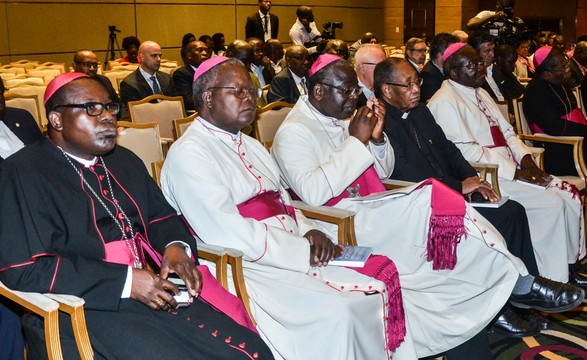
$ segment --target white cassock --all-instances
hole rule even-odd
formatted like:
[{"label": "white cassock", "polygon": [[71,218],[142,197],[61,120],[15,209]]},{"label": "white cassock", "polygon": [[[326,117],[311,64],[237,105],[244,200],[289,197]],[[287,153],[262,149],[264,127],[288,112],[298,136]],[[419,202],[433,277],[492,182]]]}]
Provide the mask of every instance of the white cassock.
[{"label": "white cassock", "polygon": [[[307,220],[300,212],[296,212],[297,222],[288,215],[275,216],[259,221],[241,216],[237,208],[240,204],[266,191],[279,191],[285,203],[289,203],[290,198],[280,184],[278,168],[264,147],[256,140],[243,134],[233,135],[214,127],[198,117],[182,137],[171,146],[162,171],[162,187],[166,198],[185,218],[205,243],[242,250],[244,273],[248,293],[251,299],[252,312],[262,336],[278,359],[386,359],[390,354],[385,349],[384,313],[386,309],[386,295],[380,292],[386,287],[382,282],[343,267],[309,267],[310,250],[309,241],[302,236],[309,230],[316,229],[316,225]],[[397,359],[412,359],[416,357],[409,333],[403,344],[393,356]],[[367,296],[363,291],[379,293]],[[397,356],[400,348],[405,356]]]},{"label": "white cassock", "polygon": [[[460,345],[485,328],[507,301],[519,274],[527,275],[527,271],[521,261],[508,252],[504,241],[495,228],[477,212],[468,207],[465,220],[468,236],[461,239],[457,249],[458,262],[453,270],[433,270],[431,263],[426,261],[427,232],[431,211],[430,206],[431,186],[426,186],[406,196],[367,204],[344,199],[334,206],[355,211],[355,228],[358,244],[372,246],[375,252],[391,257],[398,269],[405,309],[418,357],[434,355]],[[302,95],[279,129],[273,142],[272,153],[277,161],[284,179],[297,195],[311,205],[320,205],[340,194],[373,163],[381,178],[389,176],[393,169],[393,151],[387,140],[385,146],[366,145],[348,134],[348,122],[321,115],[309,102],[308,97]],[[335,236],[336,228],[328,225],[328,235]]]},{"label": "white cassock", "polygon": [[[428,103],[429,108],[446,135],[461,151],[466,160],[474,162],[491,163],[499,165],[499,183],[501,192],[524,206],[527,212],[534,252],[540,274],[545,277],[564,283],[568,281],[568,265],[585,256],[585,242],[582,208],[579,200],[573,197],[570,192],[561,190],[555,186],[561,184],[561,179],[555,179],[547,190],[537,189],[514,181],[515,170],[523,157],[531,153],[529,148],[517,137],[512,127],[503,116],[495,103],[486,91],[480,88],[476,97],[476,90],[450,80],[443,82],[441,87]],[[489,117],[494,125],[498,124],[508,146],[493,147],[494,141],[491,135]],[[485,113],[477,106],[479,96]]]}]

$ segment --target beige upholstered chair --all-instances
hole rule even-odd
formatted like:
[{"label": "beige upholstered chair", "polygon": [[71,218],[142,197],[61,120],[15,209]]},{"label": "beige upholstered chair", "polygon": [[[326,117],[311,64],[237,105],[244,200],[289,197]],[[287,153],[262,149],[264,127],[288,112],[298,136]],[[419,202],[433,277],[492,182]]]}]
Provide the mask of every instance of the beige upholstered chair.
[{"label": "beige upholstered chair", "polygon": [[45,83],[46,84],[48,84],[51,80],[57,76],[58,76],[63,73],[63,71],[60,67],[56,66],[53,67],[49,66],[41,66],[31,69],[27,69],[27,74],[44,77]]},{"label": "beige upholstered chair", "polygon": [[93,359],[93,353],[87,331],[83,309],[84,301],[77,297],[69,295],[51,294],[45,294],[17,291],[9,289],[0,282],[0,296],[8,299],[16,303],[25,309],[38,315],[43,319],[47,353],[50,360],[59,360],[63,359],[60,340],[59,327],[59,311],[67,312],[70,315],[75,339],[80,355],[83,360]]},{"label": "beige upholstered chair", "polygon": [[34,61],[23,59],[22,60],[14,61],[15,62],[10,62],[9,65],[21,67],[25,68],[34,68],[40,65],[38,61]]},{"label": "beige upholstered chair", "polygon": [[140,65],[136,63],[132,63],[124,62],[125,63],[120,63],[115,65],[113,64],[110,69],[113,71],[127,71],[131,72],[136,70],[139,66]]},{"label": "beige upholstered chair", "polygon": [[46,85],[45,80],[43,76],[34,75],[30,74],[19,74],[5,80],[4,83],[6,88],[10,88],[22,85]]},{"label": "beige upholstered chair", "polygon": [[[15,95],[23,95],[25,96],[36,95],[40,103],[44,96],[45,91],[46,87],[45,85],[22,85],[15,87],[7,89],[6,94]],[[40,107],[40,119],[41,129],[46,129],[48,122],[44,109]]]},{"label": "beige upholstered chair", "polygon": [[173,120],[173,134],[174,140],[176,140],[183,135],[183,134],[191,124],[198,115],[197,111],[191,115],[185,118]]},{"label": "beige upholstered chair", "polygon": [[23,74],[27,72],[26,71],[24,67],[17,66],[8,64],[9,65],[4,65],[0,66],[0,72],[7,73],[19,74]]},{"label": "beige upholstered chair", "polygon": [[120,82],[121,81],[130,74],[133,72],[129,69],[125,69],[121,70],[118,69],[114,70],[104,71],[103,74],[105,76],[109,79],[117,93],[119,92]]},{"label": "beige upholstered chair", "polygon": [[255,119],[253,125],[255,138],[263,144],[268,150],[270,149],[276,132],[278,128],[285,119],[293,105],[285,102],[273,102],[260,109],[257,110]]},{"label": "beige upholstered chair", "polygon": [[47,62],[39,64],[37,68],[48,69],[56,69],[60,71],[60,74],[65,73],[65,63],[50,62]]},{"label": "beige upholstered chair", "polygon": [[148,123],[134,123],[123,121],[119,121],[118,124],[119,129],[118,133],[117,144],[122,146],[132,151],[142,160],[150,174],[152,175],[152,169],[151,164],[154,162],[160,161],[164,158],[161,144],[161,140],[159,132],[159,124],[154,122]]},{"label": "beige upholstered chair", "polygon": [[[529,128],[528,123],[524,115],[522,103],[523,103],[523,97],[513,100],[517,132],[520,139],[532,143],[555,143],[568,145],[572,147],[573,159],[578,176],[559,176],[555,174],[560,178],[576,186],[585,198],[586,188],[587,168],[583,154],[583,145],[584,139],[580,136],[553,136],[545,134],[532,134]],[[539,166],[543,169],[543,161],[541,158],[538,162]]]},{"label": "beige upholstered chair", "polygon": [[185,118],[186,116],[183,100],[181,96],[170,97],[165,95],[155,94],[138,101],[130,101],[128,104],[131,120],[136,123],[157,122],[160,127],[161,136],[167,140],[172,141],[173,137],[173,120],[178,119]]},{"label": "beige upholstered chair", "polygon": [[10,107],[23,109],[29,112],[33,117],[42,131],[46,130],[41,122],[41,109],[39,100],[37,95],[18,95],[10,93],[6,95],[6,106]]}]

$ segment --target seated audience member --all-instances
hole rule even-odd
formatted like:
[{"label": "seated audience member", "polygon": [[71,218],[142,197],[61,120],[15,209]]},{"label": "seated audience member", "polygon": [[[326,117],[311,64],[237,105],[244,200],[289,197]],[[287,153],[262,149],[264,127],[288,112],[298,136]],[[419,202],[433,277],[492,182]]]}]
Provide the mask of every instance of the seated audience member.
[{"label": "seated audience member", "polygon": [[[438,179],[469,199],[478,195],[495,203],[499,198],[489,183],[480,179],[476,171],[463,156],[459,150],[445,135],[426,106],[419,101],[420,89],[418,76],[414,69],[403,59],[389,58],[375,68],[375,86],[386,106],[386,117],[385,132],[394,151],[395,163],[391,178],[401,180],[417,182],[430,178]],[[507,242],[508,250],[523,261],[530,274],[538,276],[538,270],[533,250],[525,207],[514,201],[508,200],[498,208],[476,208],[476,210],[494,225]],[[535,334],[540,330],[536,325],[526,324],[516,319],[516,315],[506,310],[492,327],[509,336],[526,336]],[[543,331],[549,327],[548,319],[542,317],[538,318],[536,313],[523,312],[524,318],[538,324]]]},{"label": "seated audience member", "polygon": [[492,76],[494,81],[498,87],[500,92],[507,104],[509,116],[508,120],[512,125],[514,122],[514,112],[512,100],[518,98],[523,95],[524,87],[514,74],[515,64],[518,57],[516,50],[513,46],[506,44],[501,44],[495,50],[495,65],[493,68]]},{"label": "seated audience member", "polygon": [[[225,50],[226,51],[224,34],[222,33],[214,33],[212,37],[213,46],[212,48],[208,47],[213,50],[213,54],[216,55],[224,55]],[[208,46],[207,42],[206,43]]]},{"label": "seated audience member", "polygon": [[[240,301],[217,284],[206,267],[198,266],[192,257],[198,248],[195,239],[150,177],[140,159],[127,149],[116,146],[116,115],[120,108],[97,81],[79,73],[66,73],[56,78],[48,85],[44,100],[49,122],[48,139],[32,144],[5,161],[0,168],[0,212],[0,238],[13,240],[0,242],[0,279],[9,287],[23,291],[61,293],[79,296],[85,300],[84,316],[96,358],[105,359],[151,358],[164,350],[166,359],[214,358],[231,359],[273,358],[267,347],[257,334]],[[29,345],[28,357],[35,359],[46,358],[42,320],[25,314],[23,321]],[[78,358],[78,352],[70,326],[64,325],[59,329],[64,359]],[[173,272],[186,283],[191,304],[180,308],[173,294],[179,294],[179,288],[166,278]],[[226,309],[218,300],[238,306],[234,315],[239,315],[240,325],[217,309]],[[143,249],[161,266],[159,276],[147,268]],[[59,324],[69,324],[69,316],[63,315]]]},{"label": "seated audience member", "polygon": [[97,73],[99,63],[96,54],[90,50],[78,50],[74,55],[72,66],[73,70],[77,72],[83,73],[99,81],[102,85],[108,92],[111,98],[115,102],[120,102],[119,98],[110,80],[105,76],[98,74]]},{"label": "seated audience member", "polygon": [[520,81],[527,81],[534,76],[534,72],[535,70],[532,61],[530,57],[529,49],[530,49],[531,40],[525,39],[526,40],[519,41],[517,45],[516,50],[518,57],[515,66],[514,74],[518,77]]},{"label": "seated audience member", "polygon": [[356,54],[355,58],[356,60],[355,69],[357,76],[359,85],[361,88],[361,93],[357,102],[357,108],[359,108],[366,105],[368,101],[374,99],[376,96],[374,86],[374,80],[373,75],[375,66],[386,58],[386,54],[381,46],[374,44],[367,44],[360,47]]},{"label": "seated audience member", "polygon": [[191,33],[188,33],[184,35],[182,39],[182,43],[180,51],[180,55],[185,66],[187,64],[186,59],[186,45],[193,41],[196,41],[195,35]]},{"label": "seated audience member", "polygon": [[419,73],[423,68],[426,61],[426,54],[428,53],[428,49],[426,44],[423,39],[415,37],[408,40],[405,45],[405,51],[404,55],[405,59],[409,61],[412,65]]},{"label": "seated audience member", "polygon": [[265,55],[264,46],[264,42],[257,38],[251,38],[246,40],[251,46],[253,50],[253,59],[252,63],[250,67],[252,72],[256,75],[259,80],[261,87],[263,87],[271,83],[272,78],[275,76],[275,72],[271,64],[271,60]]},{"label": "seated audience member", "polygon": [[348,61],[349,59],[349,52],[348,45],[343,40],[337,39],[332,39],[327,42],[323,52],[325,54],[332,54],[337,55],[343,58]]},{"label": "seated audience member", "polygon": [[134,36],[130,36],[124,38],[122,42],[122,48],[126,51],[127,55],[119,60],[119,62],[140,63],[141,60],[138,55],[139,48],[141,44],[138,38]]},{"label": "seated audience member", "polygon": [[[569,62],[564,53],[557,48],[546,46],[538,49],[534,55],[534,63],[536,70],[536,75],[528,84],[524,92],[523,111],[532,131],[558,136],[582,136],[587,139],[587,122],[570,88],[563,82],[570,72]],[[544,163],[546,171],[557,175],[576,175],[571,146],[545,143]],[[583,154],[587,155],[584,142]]]},{"label": "seated audience member", "polygon": [[528,217],[534,250],[540,275],[556,281],[577,283],[587,286],[587,279],[574,271],[569,275],[569,264],[575,264],[585,256],[585,241],[581,201],[579,195],[567,184],[556,178],[547,191],[516,181],[523,181],[538,185],[545,185],[549,175],[539,169],[533,160],[530,149],[517,137],[513,129],[487,92],[481,89],[484,73],[483,59],[473,47],[460,44],[452,44],[446,51],[444,68],[449,80],[443,83],[442,88],[428,101],[428,107],[448,139],[454,143],[467,161],[497,164],[499,168],[500,189],[503,194],[520,203],[525,207]]},{"label": "seated audience member", "polygon": [[[251,67],[253,61],[254,55],[252,46],[248,42],[241,40],[237,39],[228,45],[225,55],[228,57],[232,57],[236,58],[242,62],[248,71],[255,88],[261,89],[259,78],[252,72]],[[266,101],[262,97],[257,97],[256,99],[258,107],[262,107],[266,105]]]},{"label": "seated audience member", "polygon": [[[355,72],[347,61],[332,55],[322,55],[309,72],[309,95],[301,97],[278,130],[273,143],[272,154],[277,161],[282,178],[296,195],[310,205],[325,205],[354,211],[357,242],[391,258],[398,268],[406,317],[409,323],[418,357],[426,357],[457,347],[448,353],[448,359],[487,359],[491,356],[484,329],[509,299],[515,305],[527,307],[526,299],[541,298],[542,308],[552,307],[560,312],[579,304],[584,295],[582,289],[529,275],[522,262],[508,251],[503,239],[491,224],[465,203],[463,197],[435,179],[407,195],[372,203],[354,202],[351,198],[385,190],[379,178],[386,178],[392,173],[394,160],[393,150],[384,132],[384,106],[375,99],[369,106],[355,110],[360,89]],[[336,238],[336,226],[324,224],[328,236]],[[466,229],[467,237],[462,239]]]},{"label": "seated audience member", "polygon": [[566,41],[563,35],[556,35],[556,36],[552,38],[552,45],[550,45],[554,48],[557,48],[564,52],[565,52],[566,42]]},{"label": "seated audience member", "polygon": [[314,54],[317,50],[315,44],[322,40],[321,33],[317,28],[314,19],[312,8],[308,6],[302,5],[296,11],[297,20],[292,26],[289,32],[289,35],[294,45],[301,45],[307,47],[310,55]]},{"label": "seated audience member", "polygon": [[139,51],[140,65],[137,69],[122,80],[120,84],[120,93],[121,101],[126,105],[131,101],[141,100],[146,97],[155,94],[160,94],[170,96],[174,96],[172,79],[169,74],[159,71],[162,55],[161,49],[159,45],[152,41],[147,41],[140,45]]},{"label": "seated audience member", "polygon": [[282,101],[295,104],[301,94],[307,94],[307,74],[310,67],[309,58],[309,54],[306,48],[300,45],[292,45],[286,49],[285,56],[286,66],[273,79],[267,95],[267,99],[268,103],[278,101]]},{"label": "seated audience member", "polygon": [[377,39],[374,34],[370,32],[365,32],[367,33],[363,34],[362,38],[358,40],[350,46],[349,47],[349,61],[352,63],[356,62],[355,61],[355,55],[358,50],[362,45],[369,44],[376,44],[378,43]]},{"label": "seated audience member", "polygon": [[284,49],[281,43],[278,39],[270,39],[265,42],[265,55],[269,58],[271,62],[271,66],[276,74],[280,72],[285,66],[285,60],[283,59],[284,55]]},{"label": "seated audience member", "polygon": [[203,42],[199,41],[192,41],[185,46],[186,61],[186,65],[175,69],[172,76],[174,89],[174,94],[183,97],[185,109],[188,110],[194,110],[193,95],[192,86],[194,74],[200,64],[209,58],[211,52]]},{"label": "seated audience member", "polygon": [[458,39],[458,43],[459,42],[467,43],[469,35],[466,32],[462,30],[456,30],[452,32],[452,35],[456,37]]},{"label": "seated audience member", "polygon": [[482,60],[484,69],[486,73],[482,88],[487,91],[492,98],[503,102],[505,99],[499,88],[493,76],[495,56],[495,38],[487,33],[479,31],[469,38],[469,45],[476,49],[480,55]]},{"label": "seated audience member", "polygon": [[211,49],[215,47],[215,43],[213,38],[209,35],[205,34],[203,35],[201,35],[198,39],[198,41],[204,42],[209,49]]},{"label": "seated audience member", "polygon": [[570,76],[566,78],[565,82],[567,86],[571,89],[578,86],[582,83],[584,78],[587,73],[587,41],[578,42],[573,51],[573,55],[570,59],[569,65],[570,67]]},{"label": "seated audience member", "polygon": [[43,136],[34,118],[28,111],[18,108],[6,107],[5,99],[4,95],[5,91],[4,82],[0,78],[0,165],[8,157],[25,146],[32,143],[42,140]]},{"label": "seated audience member", "polygon": [[248,39],[254,37],[260,39],[265,42],[272,38],[275,39],[278,37],[279,25],[279,20],[278,16],[270,12],[272,2],[269,0],[258,0],[258,11],[247,17],[245,28],[245,38]]},{"label": "seated audience member", "polygon": [[445,78],[443,67],[443,56],[448,46],[459,41],[456,36],[446,33],[439,33],[434,36],[430,44],[430,59],[419,74],[422,79],[422,84],[420,87],[420,101],[427,102],[440,87]]},{"label": "seated audience member", "polygon": [[[315,358],[320,359],[384,359],[401,341],[405,333],[397,271],[389,259],[379,256],[391,276],[387,281],[389,298],[385,293],[386,284],[370,277],[370,263],[363,269],[369,277],[343,267],[326,266],[329,261],[342,252],[340,246],[334,244],[299,212],[290,207],[288,192],[280,185],[278,168],[262,145],[254,139],[241,133],[241,129],[254,121],[256,90],[241,62],[235,59],[217,57],[203,64],[197,72],[194,87],[195,101],[199,116],[191,127],[171,148],[162,171],[162,185],[165,196],[197,232],[204,242],[216,245],[234,247],[243,251],[243,268],[251,303],[260,332],[277,357],[287,359]],[[398,358],[415,358],[409,334],[397,352]],[[398,322],[384,323],[384,316],[399,316]],[[382,296],[365,296],[369,289]],[[344,346],[333,345],[342,341]]]}]

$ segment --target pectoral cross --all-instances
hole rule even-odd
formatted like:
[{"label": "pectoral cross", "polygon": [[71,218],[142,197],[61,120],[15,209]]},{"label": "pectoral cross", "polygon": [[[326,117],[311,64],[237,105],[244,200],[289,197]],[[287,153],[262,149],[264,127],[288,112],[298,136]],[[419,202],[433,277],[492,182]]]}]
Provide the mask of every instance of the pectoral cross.
[{"label": "pectoral cross", "polygon": [[359,192],[360,184],[358,184],[354,187],[347,187],[346,190],[349,194],[349,197],[352,198],[358,197],[360,196]]}]

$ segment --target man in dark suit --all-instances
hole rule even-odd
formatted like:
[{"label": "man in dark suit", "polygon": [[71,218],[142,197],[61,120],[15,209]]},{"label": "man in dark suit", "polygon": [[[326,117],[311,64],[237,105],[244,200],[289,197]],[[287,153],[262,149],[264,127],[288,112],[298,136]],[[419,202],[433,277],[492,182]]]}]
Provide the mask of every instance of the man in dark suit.
[{"label": "man in dark suit", "polygon": [[104,76],[97,73],[99,63],[96,55],[93,51],[89,50],[78,50],[74,55],[72,66],[73,70],[76,72],[84,73],[93,78],[97,80],[105,87],[111,98],[115,102],[120,102],[118,95],[111,82],[108,78]]},{"label": "man in dark suit", "polygon": [[420,100],[424,103],[428,101],[440,87],[445,78],[443,70],[443,55],[449,45],[458,42],[458,38],[452,34],[446,33],[440,33],[434,36],[430,44],[430,60],[425,65],[423,69],[420,73],[420,77],[424,80],[420,88],[421,94]]},{"label": "man in dark suit", "polygon": [[212,51],[202,41],[193,41],[185,45],[184,50],[186,57],[186,65],[178,68],[172,74],[174,89],[174,94],[183,97],[185,109],[188,110],[195,110],[193,99],[193,94],[192,85],[195,72],[202,62],[208,59]]},{"label": "man in dark suit", "polygon": [[161,94],[169,96],[173,96],[173,82],[171,76],[159,70],[162,55],[160,46],[156,43],[151,41],[147,41],[142,43],[139,49],[140,66],[133,72],[123,79],[120,85],[120,96],[123,103],[127,106],[129,101],[137,101],[154,94]]},{"label": "man in dark suit", "polygon": [[296,103],[301,93],[307,94],[307,88],[306,84],[308,71],[310,67],[308,50],[304,46],[298,45],[293,45],[287,48],[285,55],[285,59],[287,66],[273,78],[267,97],[269,103],[277,101],[284,101],[292,104]]},{"label": "man in dark suit", "polygon": [[248,17],[245,28],[245,38],[247,39],[253,37],[266,41],[272,38],[274,39],[278,37],[279,23],[279,18],[275,15],[269,13],[271,6],[271,0],[258,0],[259,11]]},{"label": "man in dark suit", "polygon": [[[391,178],[401,180],[417,182],[430,178],[436,178],[465,196],[476,192],[486,199],[497,201],[498,197],[487,181],[481,181],[473,167],[465,160],[460,151],[445,135],[426,106],[420,102],[420,91],[417,73],[409,63],[402,59],[388,58],[375,68],[375,86],[386,106],[386,118],[385,131],[394,150],[395,166]],[[508,201],[498,208],[476,208],[476,210],[493,224],[505,238],[511,253],[522,259],[530,274],[538,275],[538,269],[533,251],[527,217],[523,206],[513,201]],[[540,319],[540,325],[523,321],[507,310],[495,324],[498,330],[510,336],[523,336],[537,331],[537,326],[548,327],[546,319]],[[408,88],[393,84],[408,84]]]},{"label": "man in dark suit", "polygon": [[0,165],[4,159],[28,144],[41,140],[43,136],[36,122],[31,114],[25,110],[16,108],[6,107],[4,95],[5,89],[2,79],[0,81]]}]

